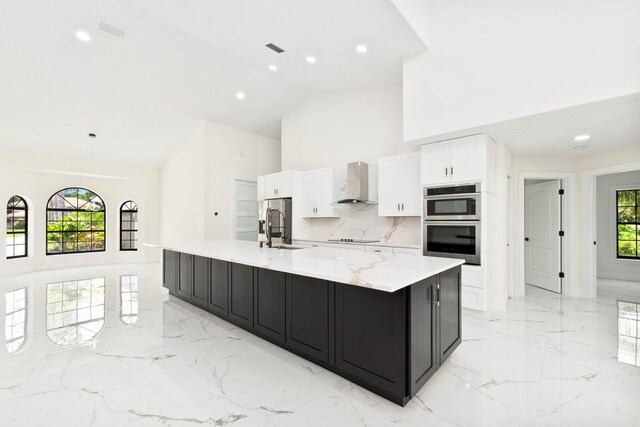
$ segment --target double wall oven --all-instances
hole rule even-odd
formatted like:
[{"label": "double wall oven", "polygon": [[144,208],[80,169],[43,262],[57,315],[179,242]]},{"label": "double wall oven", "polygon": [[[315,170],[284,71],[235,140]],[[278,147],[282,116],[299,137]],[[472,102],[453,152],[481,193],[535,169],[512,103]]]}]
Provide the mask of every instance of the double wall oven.
[{"label": "double wall oven", "polygon": [[467,264],[481,265],[481,183],[473,183],[438,187],[427,187],[423,189],[424,201],[423,254],[427,256],[438,256],[464,259]]}]

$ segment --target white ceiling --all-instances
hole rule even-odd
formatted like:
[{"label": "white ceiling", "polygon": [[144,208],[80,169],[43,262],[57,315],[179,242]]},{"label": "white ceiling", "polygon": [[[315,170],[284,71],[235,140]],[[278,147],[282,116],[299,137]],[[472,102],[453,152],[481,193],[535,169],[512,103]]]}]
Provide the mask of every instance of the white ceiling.
[{"label": "white ceiling", "polygon": [[[423,140],[414,141],[416,144],[441,140],[477,133],[486,133],[496,141],[505,143],[514,154],[550,156],[581,156],[620,146],[640,143],[640,93],[638,93],[539,114],[437,136]],[[583,142],[574,141],[575,136],[589,134],[591,139]],[[577,145],[584,145],[585,149],[579,150],[573,149]]]},{"label": "white ceiling", "polygon": [[[0,22],[0,146],[113,160],[154,166],[162,164],[203,118],[277,138],[280,131],[280,117],[310,92],[398,84],[402,77],[401,57],[424,50],[424,46],[389,0],[180,0],[102,0],[89,2],[85,0],[3,2]],[[124,39],[97,30],[100,19],[125,30]],[[86,30],[93,38],[88,44],[80,41],[74,36],[78,29]],[[277,54],[263,46],[271,41],[287,51]],[[355,44],[367,44],[368,54],[360,55],[355,52]],[[305,63],[306,55],[316,56],[317,64]],[[276,64],[280,70],[274,73],[266,69],[269,64]],[[247,98],[239,102],[234,96],[240,90]],[[86,136],[91,131],[99,136],[93,141]]]}]

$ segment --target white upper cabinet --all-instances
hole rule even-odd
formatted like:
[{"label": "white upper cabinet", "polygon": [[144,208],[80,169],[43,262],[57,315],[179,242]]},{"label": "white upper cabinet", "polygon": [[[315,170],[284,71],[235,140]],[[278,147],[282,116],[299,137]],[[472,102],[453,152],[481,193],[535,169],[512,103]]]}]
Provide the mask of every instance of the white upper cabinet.
[{"label": "white upper cabinet", "polygon": [[332,205],[338,198],[339,184],[341,176],[336,169],[332,167],[304,172],[302,175],[302,215],[304,218],[325,217],[339,217],[336,207]]},{"label": "white upper cabinet", "polygon": [[264,180],[264,199],[289,198],[293,196],[293,183],[294,175],[292,170],[283,172],[265,175]]},{"label": "white upper cabinet", "polygon": [[411,154],[400,155],[383,158],[378,161],[378,214],[381,216],[421,216],[421,208],[420,169],[420,153],[409,153]]},{"label": "white upper cabinet", "polygon": [[487,152],[490,148],[488,144],[493,142],[485,135],[474,135],[472,136],[423,145],[421,149],[421,185],[433,185],[462,182],[483,181],[486,177]]}]

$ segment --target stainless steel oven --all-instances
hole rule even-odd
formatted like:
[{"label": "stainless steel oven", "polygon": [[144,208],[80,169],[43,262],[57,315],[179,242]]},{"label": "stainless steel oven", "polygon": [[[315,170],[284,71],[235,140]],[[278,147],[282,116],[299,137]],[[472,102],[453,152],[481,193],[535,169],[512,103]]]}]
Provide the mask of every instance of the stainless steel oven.
[{"label": "stainless steel oven", "polygon": [[479,220],[481,215],[481,196],[480,183],[474,183],[440,187],[424,188],[423,192],[424,196],[424,219],[428,221],[435,220]]},{"label": "stainless steel oven", "polygon": [[435,256],[464,259],[467,264],[477,265],[481,265],[481,230],[480,221],[425,221],[423,229],[423,255],[428,256]]}]

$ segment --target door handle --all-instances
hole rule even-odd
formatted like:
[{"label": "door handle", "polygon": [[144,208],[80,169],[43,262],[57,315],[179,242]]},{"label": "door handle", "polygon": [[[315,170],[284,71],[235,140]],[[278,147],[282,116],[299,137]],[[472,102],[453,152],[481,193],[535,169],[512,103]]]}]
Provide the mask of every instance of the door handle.
[{"label": "door handle", "polygon": [[[433,284],[432,287],[432,304],[439,306],[440,304],[440,284]],[[435,297],[433,296],[435,293]]]},{"label": "door handle", "polygon": [[524,240],[527,242],[531,240],[527,237],[526,236]]}]

